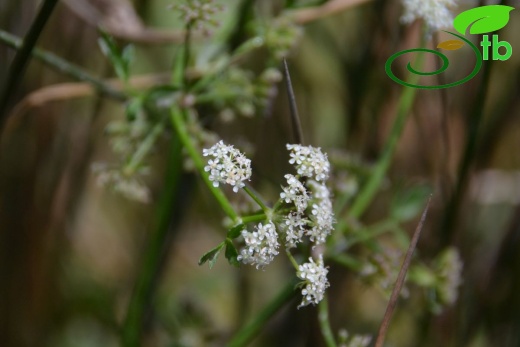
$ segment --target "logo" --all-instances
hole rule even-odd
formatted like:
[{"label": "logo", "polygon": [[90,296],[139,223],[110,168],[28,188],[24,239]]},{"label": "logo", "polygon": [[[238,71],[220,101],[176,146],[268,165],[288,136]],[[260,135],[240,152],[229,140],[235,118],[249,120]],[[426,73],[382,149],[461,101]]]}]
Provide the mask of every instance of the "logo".
[{"label": "logo", "polygon": [[[509,6],[499,5],[489,5],[475,8],[462,12],[454,19],[453,24],[454,28],[459,34],[447,31],[444,31],[455,38],[439,43],[437,48],[451,51],[460,49],[466,44],[470,46],[474,53],[476,59],[474,68],[469,75],[457,81],[440,85],[423,85],[406,82],[395,75],[392,70],[392,63],[399,57],[405,54],[415,52],[425,52],[433,54],[440,58],[442,62],[442,66],[438,69],[434,71],[426,72],[419,71],[413,68],[409,62],[407,65],[407,69],[410,73],[421,76],[428,76],[440,74],[448,69],[449,65],[449,61],[447,56],[439,51],[422,48],[418,48],[400,51],[394,54],[386,61],[385,70],[388,76],[394,81],[405,86],[423,89],[439,89],[453,87],[465,83],[477,75],[481,68],[484,60],[490,59],[504,61],[510,58],[512,54],[512,47],[510,43],[506,41],[500,41],[497,34],[489,35],[487,34],[505,27],[509,20],[509,14],[514,8]],[[467,29],[469,28],[469,34],[484,34],[480,45],[482,48],[482,54],[478,47],[465,37]]]}]

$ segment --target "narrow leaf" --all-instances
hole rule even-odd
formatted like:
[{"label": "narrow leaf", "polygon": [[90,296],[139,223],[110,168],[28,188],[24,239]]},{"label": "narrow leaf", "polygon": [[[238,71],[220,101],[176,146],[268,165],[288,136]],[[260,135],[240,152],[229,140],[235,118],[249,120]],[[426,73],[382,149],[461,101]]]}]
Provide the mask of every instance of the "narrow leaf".
[{"label": "narrow leaf", "polygon": [[437,45],[437,48],[439,48],[447,50],[457,50],[461,48],[464,44],[464,42],[460,40],[448,40],[443,42],[442,42]]},{"label": "narrow leaf", "polygon": [[230,229],[227,234],[227,238],[232,239],[234,239],[240,236],[241,235],[241,231],[245,229],[244,224],[240,224]]},{"label": "narrow leaf", "polygon": [[218,246],[211,250],[205,253],[199,260],[198,264],[201,265],[209,261],[209,268],[211,269],[215,264],[218,258],[220,252],[225,245],[225,242],[221,242]]},{"label": "narrow leaf", "polygon": [[231,239],[227,238],[225,242],[226,242],[226,248],[225,255],[229,263],[234,266],[239,267],[240,263],[237,258],[238,256],[238,252],[233,243]]}]

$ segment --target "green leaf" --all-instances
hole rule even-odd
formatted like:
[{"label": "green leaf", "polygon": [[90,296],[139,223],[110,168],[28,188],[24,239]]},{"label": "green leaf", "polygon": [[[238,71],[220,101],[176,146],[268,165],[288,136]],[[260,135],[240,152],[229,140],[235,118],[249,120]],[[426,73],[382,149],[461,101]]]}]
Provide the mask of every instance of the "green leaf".
[{"label": "green leaf", "polygon": [[136,98],[129,99],[131,100],[126,104],[125,112],[126,110],[126,116],[128,121],[132,121],[136,119],[138,114],[142,111],[143,105],[143,101],[141,98],[137,97]]},{"label": "green leaf", "polygon": [[245,228],[244,224],[240,224],[230,229],[227,234],[227,238],[234,239],[240,236],[241,235],[241,231]]},{"label": "green leaf", "polygon": [[198,264],[201,265],[209,261],[209,268],[212,269],[212,268],[215,264],[218,258],[220,252],[225,245],[225,242],[221,242],[218,246],[211,250],[205,253],[199,260]]},{"label": "green leaf", "polygon": [[240,263],[237,258],[238,256],[238,252],[233,243],[231,239],[227,238],[225,242],[226,244],[226,248],[225,255],[229,263],[234,266],[239,267]]},{"label": "green leaf", "polygon": [[113,38],[106,33],[101,31],[101,36],[98,40],[98,43],[102,52],[110,61],[115,71],[117,76],[123,81],[127,81],[129,77],[129,69],[130,63],[133,58],[133,46],[127,46],[122,50],[120,50]]},{"label": "green leaf", "polygon": [[419,215],[424,208],[424,205],[428,197],[431,192],[431,188],[426,186],[416,186],[405,190],[401,190],[394,198],[391,209],[391,216],[398,221],[404,222],[412,219]]},{"label": "green leaf", "polygon": [[460,13],[454,20],[453,25],[456,30],[463,35],[465,35],[467,28],[471,26],[470,30],[470,34],[483,34],[499,30],[507,24],[509,20],[509,12],[514,9],[514,7],[499,5],[489,5],[475,8]]}]

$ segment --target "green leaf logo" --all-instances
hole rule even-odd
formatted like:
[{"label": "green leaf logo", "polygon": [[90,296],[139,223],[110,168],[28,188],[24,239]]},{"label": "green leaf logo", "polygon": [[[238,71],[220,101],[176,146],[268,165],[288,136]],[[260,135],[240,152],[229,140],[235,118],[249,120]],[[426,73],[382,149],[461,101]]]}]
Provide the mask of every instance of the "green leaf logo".
[{"label": "green leaf logo", "polygon": [[470,34],[484,34],[498,30],[504,27],[509,22],[509,12],[514,9],[514,7],[499,5],[490,5],[474,8],[460,13],[454,20],[454,28],[463,35],[465,35],[467,28],[471,26],[470,30]]}]

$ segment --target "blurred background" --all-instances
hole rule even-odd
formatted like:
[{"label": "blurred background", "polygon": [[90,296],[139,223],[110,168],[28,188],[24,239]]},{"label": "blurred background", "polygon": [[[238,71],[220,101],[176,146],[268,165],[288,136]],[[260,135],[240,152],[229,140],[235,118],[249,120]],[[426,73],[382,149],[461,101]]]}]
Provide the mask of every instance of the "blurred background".
[{"label": "blurred background", "polygon": [[[110,122],[125,119],[125,104],[84,89],[75,79],[32,58],[2,112],[9,117],[0,138],[0,347],[34,346],[119,346],[122,326],[153,231],[168,174],[166,163],[172,134],[160,138],[150,159],[150,174],[143,179],[149,190],[148,202],[133,201],[97,184],[95,164],[118,162],[105,129]],[[508,61],[486,61],[478,76],[463,85],[443,90],[419,90],[384,183],[367,211],[358,222],[367,225],[389,218],[398,200],[433,192],[433,200],[416,255],[427,265],[447,246],[457,247],[464,267],[457,302],[438,311],[427,310],[425,293],[411,284],[407,300],[401,300],[391,325],[386,346],[520,346],[520,137],[519,80],[520,12],[513,10],[509,23],[498,35],[513,46],[513,55]],[[333,164],[354,162],[369,171],[384,150],[403,88],[388,78],[384,69],[385,60],[396,51],[419,46],[421,23],[404,26],[398,21],[403,12],[400,1],[368,0],[355,2],[341,10],[301,20],[288,60],[306,141],[327,151]],[[198,265],[199,257],[224,239],[223,214],[198,176],[184,173],[180,178],[183,191],[178,200],[164,241],[158,248],[157,268],[142,323],[142,346],[222,346],[246,322],[283,289],[293,272],[282,256],[262,272],[246,265],[237,270],[222,257],[212,269]],[[99,24],[108,29],[120,46],[133,42],[136,56],[131,65],[132,77],[142,77],[148,86],[169,76],[183,24],[168,0],[71,0],[59,2],[41,33],[37,46],[51,52],[102,79],[115,78],[114,69],[98,47]],[[285,144],[291,133],[287,95],[282,81],[276,85],[267,107],[253,117],[216,117],[207,127],[248,154],[254,165],[253,186],[274,200],[289,166]],[[375,335],[389,297],[341,265],[329,262],[329,298],[332,330]],[[288,6],[297,9],[325,7],[326,1],[219,1],[227,9],[218,16],[220,24],[211,38],[197,37],[194,46],[202,56],[213,48],[235,47],[251,35],[248,21],[269,22]],[[276,313],[250,346],[323,346],[315,307],[296,308],[300,299],[295,298]],[[41,1],[0,1],[0,29],[20,37],[26,34],[38,11]],[[447,54],[452,65],[445,78],[453,81],[473,70],[473,58],[469,49]],[[0,43],[0,84],[3,88],[15,51]],[[264,54],[248,56],[247,67],[253,71],[264,68]],[[399,225],[411,235],[420,217],[417,213]],[[461,1],[455,13],[477,6],[477,2]],[[225,192],[236,205],[243,203],[244,197]],[[441,34],[434,34],[428,45],[450,38]],[[356,176],[338,165],[338,173]],[[349,252],[357,255],[367,250],[352,248]],[[436,67],[433,59],[426,62],[428,68]]]}]

